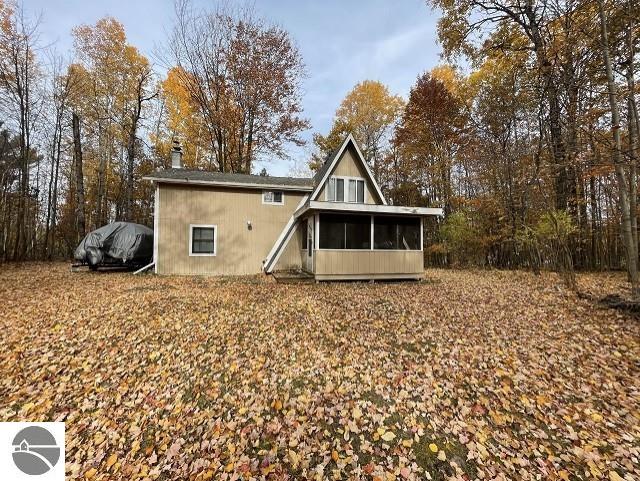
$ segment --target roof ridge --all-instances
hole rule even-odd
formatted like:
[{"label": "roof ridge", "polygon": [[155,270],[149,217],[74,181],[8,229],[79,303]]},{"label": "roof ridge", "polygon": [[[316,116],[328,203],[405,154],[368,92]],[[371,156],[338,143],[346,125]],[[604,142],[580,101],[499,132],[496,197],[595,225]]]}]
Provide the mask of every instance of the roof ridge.
[{"label": "roof ridge", "polygon": [[271,175],[269,174],[265,175],[255,174],[251,173],[251,174],[236,172],[222,172],[215,170],[211,170],[192,168],[166,168],[164,169],[159,169],[155,170],[152,174],[158,173],[171,172],[187,172],[206,173],[220,176],[231,175],[252,177],[269,178],[292,179],[313,181],[313,177],[303,177],[283,175]]}]

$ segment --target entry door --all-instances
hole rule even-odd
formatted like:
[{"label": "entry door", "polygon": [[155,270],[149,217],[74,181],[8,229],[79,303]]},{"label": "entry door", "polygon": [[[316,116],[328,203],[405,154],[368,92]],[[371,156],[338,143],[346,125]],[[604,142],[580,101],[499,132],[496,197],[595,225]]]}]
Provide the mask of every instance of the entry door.
[{"label": "entry door", "polygon": [[307,271],[313,272],[313,260],[314,244],[313,246],[315,236],[314,235],[314,220],[313,215],[307,219],[307,249],[305,259],[305,266]]}]

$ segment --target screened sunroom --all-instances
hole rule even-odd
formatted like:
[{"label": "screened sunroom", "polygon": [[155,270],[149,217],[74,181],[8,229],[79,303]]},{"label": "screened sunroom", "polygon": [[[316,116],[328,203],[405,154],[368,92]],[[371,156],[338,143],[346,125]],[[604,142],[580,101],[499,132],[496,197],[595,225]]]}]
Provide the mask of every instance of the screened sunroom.
[{"label": "screened sunroom", "polygon": [[409,208],[381,205],[353,204],[329,202],[310,202],[297,212],[302,232],[303,269],[312,274],[319,280],[346,279],[419,278],[423,277],[423,216],[432,214],[432,209],[422,208]]}]

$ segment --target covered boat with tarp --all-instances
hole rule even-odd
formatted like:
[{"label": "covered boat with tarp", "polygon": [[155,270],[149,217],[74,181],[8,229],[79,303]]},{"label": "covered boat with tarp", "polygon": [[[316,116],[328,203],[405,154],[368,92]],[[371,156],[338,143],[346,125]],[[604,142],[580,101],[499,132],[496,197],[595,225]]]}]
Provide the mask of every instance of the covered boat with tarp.
[{"label": "covered boat with tarp", "polygon": [[74,257],[77,262],[83,265],[88,265],[92,270],[101,267],[127,267],[134,268],[146,265],[151,262],[153,255],[153,230],[143,225],[129,222],[114,222],[97,229],[87,234],[75,250]]}]

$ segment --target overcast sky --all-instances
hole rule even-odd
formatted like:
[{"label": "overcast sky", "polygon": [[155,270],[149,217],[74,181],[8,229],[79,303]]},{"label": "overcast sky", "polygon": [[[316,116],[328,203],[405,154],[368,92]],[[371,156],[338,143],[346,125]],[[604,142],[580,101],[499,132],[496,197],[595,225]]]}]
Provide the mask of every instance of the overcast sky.
[{"label": "overcast sky", "polygon": [[[367,79],[378,80],[388,85],[391,91],[406,97],[418,75],[438,64],[440,49],[436,42],[437,12],[431,11],[422,0],[255,0],[255,7],[260,15],[288,30],[300,50],[307,68],[308,75],[303,84],[303,99],[304,115],[311,120],[312,128],[302,136],[310,142],[307,148],[290,148],[291,161],[275,159],[264,165],[271,175],[286,175],[294,162],[307,160],[311,148],[310,141],[313,132],[325,133],[330,129],[332,117],[341,100],[357,82]],[[162,43],[173,19],[173,2],[169,0],[26,0],[24,6],[32,14],[42,14],[42,43],[54,43],[60,52],[70,51],[72,45],[70,30],[78,24],[92,24],[105,15],[115,16],[125,27],[128,41],[149,57],[155,46]],[[215,0],[196,0],[197,4],[205,7]]]}]

